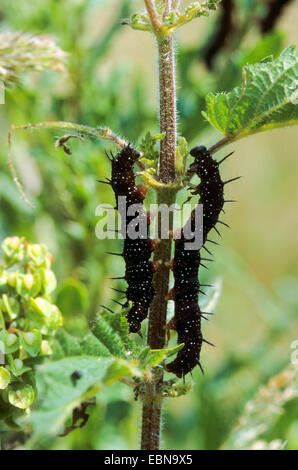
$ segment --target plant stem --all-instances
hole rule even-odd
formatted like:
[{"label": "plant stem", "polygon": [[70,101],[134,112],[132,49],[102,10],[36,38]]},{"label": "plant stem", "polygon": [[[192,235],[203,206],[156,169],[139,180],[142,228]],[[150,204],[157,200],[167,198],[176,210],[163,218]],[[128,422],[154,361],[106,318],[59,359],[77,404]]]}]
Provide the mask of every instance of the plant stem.
[{"label": "plant stem", "polygon": [[153,26],[155,31],[159,31],[161,24],[157,11],[156,12],[155,2],[151,0],[144,0],[152,26]]},{"label": "plant stem", "polygon": [[160,151],[160,178],[165,184],[175,179],[175,162],[176,140],[176,104],[174,51],[173,36],[168,36],[158,39],[159,63],[159,81],[160,103],[160,133],[167,133],[161,142]]},{"label": "plant stem", "polygon": [[[175,179],[176,130],[176,102],[175,79],[175,61],[173,39],[172,35],[163,35],[160,26],[156,27],[151,13],[155,10],[154,1],[145,0],[145,2],[152,25],[155,29],[158,46],[159,58],[159,85],[160,107],[160,132],[166,134],[160,145],[160,170],[159,177],[162,182],[167,184]],[[151,349],[160,349],[164,347],[165,343],[167,307],[167,298],[169,282],[169,263],[171,259],[171,240],[163,239],[154,254],[154,261],[159,261],[160,267],[154,277],[154,285],[156,293],[150,309],[147,342]],[[163,379],[162,372],[156,379],[147,382],[143,402],[142,435],[142,450],[158,450],[160,443],[161,421],[161,402],[159,392]],[[165,204],[169,206],[175,201],[176,191],[172,189],[166,188],[158,192],[158,204]],[[166,0],[165,14],[171,12],[171,0]],[[172,219],[169,226],[172,230]]]}]

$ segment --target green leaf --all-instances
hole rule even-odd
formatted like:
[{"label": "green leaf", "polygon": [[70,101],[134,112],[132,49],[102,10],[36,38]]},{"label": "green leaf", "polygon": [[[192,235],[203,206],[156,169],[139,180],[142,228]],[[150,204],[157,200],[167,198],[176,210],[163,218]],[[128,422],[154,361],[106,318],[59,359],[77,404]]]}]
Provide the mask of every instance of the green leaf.
[{"label": "green leaf", "polygon": [[[122,360],[110,358],[99,358],[88,356],[80,356],[67,358],[46,364],[40,367],[37,374],[37,380],[39,393],[38,404],[38,411],[34,412],[28,419],[33,426],[36,435],[55,434],[61,430],[63,424],[74,408],[97,394],[105,385],[109,385],[124,376],[134,375],[139,372],[128,363]],[[78,380],[73,381],[73,373],[76,371],[82,375]]]},{"label": "green leaf", "polygon": [[146,363],[146,367],[149,368],[153,367],[159,364],[165,359],[166,355],[166,350],[150,350],[150,351],[148,355]]},{"label": "green leaf", "polygon": [[150,356],[150,348],[151,347],[147,346],[141,350],[137,358],[139,362],[139,366],[144,369],[147,367],[147,364],[149,360]]},{"label": "green leaf", "polygon": [[[113,359],[103,358],[97,358],[89,356],[79,356],[77,357],[70,357],[60,360],[48,363],[40,367],[37,373],[38,388],[45,391],[41,398],[40,409],[44,410],[48,410],[67,406],[76,400],[80,401],[85,392],[96,383],[100,383],[105,375],[108,368],[112,363]],[[72,376],[75,371],[81,372],[81,378],[74,383]]]},{"label": "green leaf", "polygon": [[182,343],[172,348],[168,348],[165,350],[166,354],[166,358],[168,358],[176,354],[184,347],[184,343]]},{"label": "green leaf", "polygon": [[228,93],[207,94],[207,112],[203,114],[210,123],[226,137],[229,142],[234,141],[246,136],[267,130],[298,124],[298,97],[297,93],[298,79],[298,67],[297,54],[295,46],[288,46],[275,61],[270,57],[257,64],[244,67],[243,72],[244,80],[242,85],[237,87]]},{"label": "green leaf", "polygon": [[110,357],[111,355],[107,348],[91,333],[89,333],[82,341],[80,344],[83,354],[99,357]]},{"label": "green leaf", "polygon": [[178,139],[176,151],[176,171],[178,175],[183,175],[185,171],[186,160],[188,155],[188,144],[185,138],[181,136]]},{"label": "green leaf", "polygon": [[120,337],[118,333],[117,334],[104,318],[103,315],[98,315],[97,320],[95,324],[92,329],[94,336],[108,349],[111,354],[115,356],[125,358],[125,346]]},{"label": "green leaf", "polygon": [[111,364],[107,371],[103,380],[104,385],[110,385],[114,382],[117,381],[126,376],[126,377],[133,376],[137,376],[141,377],[141,372],[135,367],[128,362],[120,359],[117,359]]},{"label": "green leaf", "polygon": [[143,152],[146,159],[151,160],[157,160],[159,156],[159,152],[156,148],[156,143],[161,140],[165,138],[165,133],[160,134],[156,135],[153,135],[148,131],[145,136],[142,140],[140,144],[140,150]]},{"label": "green leaf", "polygon": [[151,349],[147,346],[141,350],[139,354],[137,360],[138,358],[140,368],[144,369],[153,367],[159,364],[164,360],[169,357],[179,352],[183,348],[184,344],[180,344],[173,348],[150,350]]},{"label": "green leaf", "polygon": [[125,347],[127,354],[135,353],[137,349],[137,346],[135,342],[132,338],[129,329],[129,325],[126,316],[127,311],[131,308],[130,304],[127,309],[123,309],[116,313],[112,314],[106,311],[102,312],[101,315],[105,320],[120,337]]}]

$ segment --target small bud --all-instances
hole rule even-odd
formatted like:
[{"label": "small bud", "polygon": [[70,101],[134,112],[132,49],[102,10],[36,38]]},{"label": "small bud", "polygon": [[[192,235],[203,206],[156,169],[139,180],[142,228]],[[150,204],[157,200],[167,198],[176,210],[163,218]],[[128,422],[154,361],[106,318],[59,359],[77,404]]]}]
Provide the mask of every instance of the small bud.
[{"label": "small bud", "polygon": [[19,333],[19,336],[21,345],[26,352],[28,354],[32,357],[36,357],[40,352],[41,348],[42,338],[40,331],[34,330],[35,331],[24,333]]},{"label": "small bud", "polygon": [[[15,359],[14,360],[12,356],[8,355],[7,357],[8,361],[9,370],[15,377],[19,377],[25,373],[30,371],[32,369],[29,367],[24,365],[23,360],[19,357]],[[22,354],[21,357],[25,358],[24,354]]]},{"label": "small bud", "polygon": [[29,332],[28,333],[24,333],[23,338],[24,336],[24,341],[30,346],[32,346],[34,341],[34,337],[33,333]]},{"label": "small bud", "polygon": [[7,336],[6,340],[5,342],[7,347],[11,347],[12,346],[16,343],[17,339],[17,336],[15,334],[11,333],[10,332]]},{"label": "small bud", "polygon": [[26,274],[24,275],[19,273],[17,274],[16,283],[16,290],[18,294],[22,297],[34,297],[40,292],[41,286],[41,281],[40,277],[38,273],[33,274],[35,275],[30,274]]},{"label": "small bud", "polygon": [[19,359],[15,359],[14,361],[14,365],[16,370],[19,371],[23,368],[23,361]]},{"label": "small bud", "polygon": [[17,386],[19,387],[15,390],[13,389],[8,391],[8,400],[10,404],[18,408],[23,409],[27,409],[33,402],[35,398],[35,394],[34,390],[32,386],[27,384],[22,384]]},{"label": "small bud", "polygon": [[34,283],[34,278],[32,274],[28,274],[24,276],[24,283],[25,287],[29,290],[31,289]]}]

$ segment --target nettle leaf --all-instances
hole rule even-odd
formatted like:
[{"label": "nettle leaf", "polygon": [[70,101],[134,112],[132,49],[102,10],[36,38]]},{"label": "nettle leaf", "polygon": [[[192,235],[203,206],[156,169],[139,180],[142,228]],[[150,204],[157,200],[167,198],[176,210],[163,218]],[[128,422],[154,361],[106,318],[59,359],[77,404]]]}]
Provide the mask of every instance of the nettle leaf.
[{"label": "nettle leaf", "polygon": [[148,131],[141,141],[140,145],[140,149],[144,154],[145,158],[149,160],[157,160],[159,156],[159,152],[156,148],[156,146],[157,142],[165,138],[165,133],[154,135],[153,135]]},{"label": "nettle leaf", "polygon": [[99,357],[110,357],[111,355],[108,349],[91,333],[89,333],[83,340],[80,344],[83,354]]},{"label": "nettle leaf", "polygon": [[178,345],[173,348],[167,348],[151,350],[149,346],[147,346],[141,350],[137,358],[139,363],[139,367],[143,369],[147,369],[158,365],[162,363],[165,359],[174,355],[180,351],[184,347],[184,343]]},{"label": "nettle leaf", "polygon": [[267,130],[298,124],[298,67],[297,54],[295,46],[288,46],[275,61],[270,56],[257,64],[244,67],[243,72],[243,84],[235,88],[230,93],[208,94],[206,99],[207,103],[207,112],[202,115],[231,142],[246,136]]},{"label": "nettle leaf", "polygon": [[129,329],[129,325],[125,315],[126,315],[127,311],[131,308],[131,304],[127,309],[123,309],[118,312],[111,314],[105,311],[101,313],[101,318],[103,318],[119,336],[125,347],[126,355],[130,355],[134,354],[137,350],[137,346],[135,342],[132,338]]},{"label": "nettle leaf", "polygon": [[25,420],[30,422],[34,429],[35,435],[54,434],[58,433],[62,428],[65,421],[71,415],[73,410],[93,397],[105,387],[124,377],[135,375],[140,375],[140,372],[128,362],[124,360],[115,358],[104,358],[88,356],[80,356],[76,357],[71,357],[48,363],[40,367],[36,376],[39,394],[37,407],[39,411],[35,411]]},{"label": "nettle leaf", "polygon": [[177,140],[176,155],[176,169],[177,175],[183,175],[185,172],[185,168],[188,155],[188,144],[185,138],[181,136],[179,136]]},{"label": "nettle leaf", "polygon": [[115,356],[124,358],[125,354],[125,346],[120,336],[110,325],[103,315],[98,315],[96,320],[94,323],[92,330],[93,335],[106,347],[111,354]]},{"label": "nettle leaf", "polygon": [[108,386],[124,377],[128,377],[132,376],[136,377],[140,377],[143,375],[139,369],[129,362],[121,359],[114,359],[114,360],[108,369],[103,379],[104,385]]}]

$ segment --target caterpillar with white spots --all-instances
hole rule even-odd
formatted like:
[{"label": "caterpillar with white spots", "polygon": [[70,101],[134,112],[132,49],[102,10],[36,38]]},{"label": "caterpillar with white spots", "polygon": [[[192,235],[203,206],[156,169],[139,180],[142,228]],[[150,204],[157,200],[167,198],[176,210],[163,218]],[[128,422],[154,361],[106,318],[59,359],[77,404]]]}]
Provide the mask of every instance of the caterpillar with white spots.
[{"label": "caterpillar with white spots", "polygon": [[[175,303],[175,314],[173,319],[170,323],[170,328],[175,329],[178,335],[178,344],[184,343],[184,347],[179,351],[175,360],[166,365],[166,370],[175,374],[179,377],[183,377],[197,365],[203,370],[200,360],[201,347],[203,342],[210,344],[203,336],[201,330],[201,320],[207,312],[202,312],[198,304],[198,293],[203,293],[200,288],[206,286],[200,283],[198,277],[200,265],[206,267],[202,262],[209,260],[201,256],[201,250],[205,249],[211,256],[209,249],[205,246],[207,242],[217,243],[208,239],[209,232],[214,228],[219,235],[220,233],[216,226],[217,223],[228,224],[218,219],[225,202],[224,197],[224,185],[239,178],[239,177],[223,182],[220,175],[219,166],[231,153],[219,162],[215,161],[204,145],[192,149],[190,153],[194,160],[188,171],[189,175],[196,174],[200,179],[199,185],[191,191],[192,195],[200,195],[199,203],[203,205],[203,244],[201,249],[195,250],[185,250],[185,243],[193,241],[185,238],[185,226],[182,230],[180,239],[175,241],[175,253],[173,262],[174,286],[170,294]],[[195,213],[193,209],[189,222],[193,233],[195,229]]]}]

